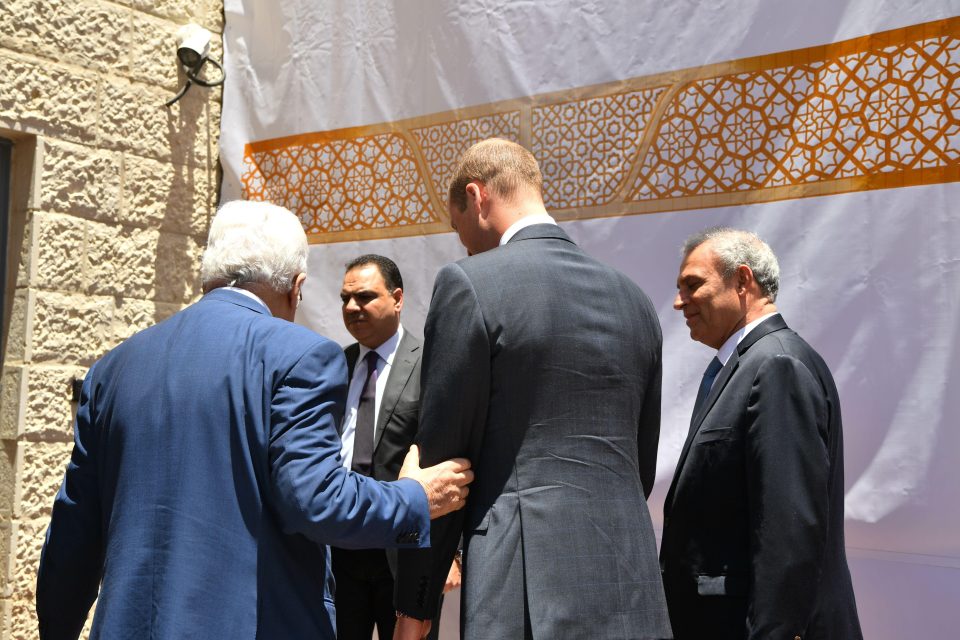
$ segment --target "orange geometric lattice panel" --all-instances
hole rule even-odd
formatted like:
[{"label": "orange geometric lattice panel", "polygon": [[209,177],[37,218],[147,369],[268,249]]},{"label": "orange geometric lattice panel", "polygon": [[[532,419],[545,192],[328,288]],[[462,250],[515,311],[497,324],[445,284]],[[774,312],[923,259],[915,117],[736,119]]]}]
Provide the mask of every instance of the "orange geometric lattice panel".
[{"label": "orange geometric lattice panel", "polygon": [[447,231],[446,186],[458,154],[475,142],[493,135],[515,140],[531,149],[544,170],[544,200],[557,219],[574,219],[721,206],[863,190],[960,180],[960,18],[953,18],[828,45],[508,101],[389,123],[249,143],[242,177],[245,198],[274,200],[297,212],[314,243]]}]

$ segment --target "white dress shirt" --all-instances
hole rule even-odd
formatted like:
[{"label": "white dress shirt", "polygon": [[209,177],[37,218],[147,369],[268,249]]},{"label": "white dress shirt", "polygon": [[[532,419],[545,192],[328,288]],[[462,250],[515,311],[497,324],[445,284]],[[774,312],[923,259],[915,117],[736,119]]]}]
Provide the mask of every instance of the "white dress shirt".
[{"label": "white dress shirt", "polygon": [[721,364],[725,365],[733,353],[739,343],[755,328],[762,322],[771,317],[780,313],[778,312],[771,312],[756,319],[743,327],[737,331],[728,338],[717,352],[717,357]]},{"label": "white dress shirt", "polygon": [[505,231],[500,240],[499,245],[503,246],[518,232],[522,229],[537,224],[550,224],[557,225],[556,221],[549,214],[538,214],[528,216],[521,218],[515,222]]},{"label": "white dress shirt", "polygon": [[[357,412],[360,398],[367,375],[366,354],[371,350],[363,345],[359,345],[360,350],[349,385],[344,422],[344,426],[341,436],[341,454],[343,466],[350,470],[352,464],[356,428]],[[382,344],[375,350],[379,356],[378,361],[374,414],[376,420],[379,416],[381,401],[389,375],[390,369],[404,332],[402,324],[396,333]],[[376,437],[376,429],[372,437]]]}]

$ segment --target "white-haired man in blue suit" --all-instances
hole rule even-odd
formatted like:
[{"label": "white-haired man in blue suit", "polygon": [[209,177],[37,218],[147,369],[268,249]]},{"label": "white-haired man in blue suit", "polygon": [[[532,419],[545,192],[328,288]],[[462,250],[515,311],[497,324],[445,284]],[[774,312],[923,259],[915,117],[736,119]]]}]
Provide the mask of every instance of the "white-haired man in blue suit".
[{"label": "white-haired man in blue suit", "polygon": [[461,507],[472,475],[465,460],[453,460],[421,471],[411,454],[397,482],[378,482],[342,467],[337,426],[342,416],[347,386],[345,358],[338,345],[292,322],[305,276],[307,241],[299,221],[289,211],[266,203],[235,202],[224,205],[213,219],[201,269],[203,299],[157,325],[136,334],[95,363],[84,381],[75,427],[75,447],[55,504],[40,564],[37,589],[37,611],[43,640],[76,639],[99,591],[91,638],[336,638],[327,543],[343,547],[428,547],[430,519]]}]

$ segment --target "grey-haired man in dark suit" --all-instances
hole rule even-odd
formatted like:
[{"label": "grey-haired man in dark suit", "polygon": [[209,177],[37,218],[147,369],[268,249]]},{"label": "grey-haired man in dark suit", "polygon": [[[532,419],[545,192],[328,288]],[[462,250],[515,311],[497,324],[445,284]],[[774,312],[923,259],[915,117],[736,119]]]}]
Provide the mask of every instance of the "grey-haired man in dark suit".
[{"label": "grey-haired man in dark suit", "polygon": [[751,232],[716,227],[691,237],[685,244],[674,307],[683,313],[692,338],[718,350],[701,383],[689,430],[665,503],[661,561],[671,619],[677,640],[725,639],[856,640],[862,639],[844,546],[844,501],[842,428],[838,393],[826,364],[816,351],[787,326],[774,305],[779,287],[779,265],[770,247]]}]

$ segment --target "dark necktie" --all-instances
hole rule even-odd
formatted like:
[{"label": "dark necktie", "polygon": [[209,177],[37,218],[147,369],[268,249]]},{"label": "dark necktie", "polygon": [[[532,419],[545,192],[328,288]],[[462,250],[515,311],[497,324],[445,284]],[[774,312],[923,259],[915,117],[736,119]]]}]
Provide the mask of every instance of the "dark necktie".
[{"label": "dark necktie", "polygon": [[691,417],[690,430],[691,435],[695,427],[697,417],[708,395],[714,381],[717,375],[722,368],[722,364],[717,357],[714,357],[709,364],[703,375],[698,392]]},{"label": "dark necktie", "polygon": [[378,355],[376,351],[369,351],[364,358],[367,368],[366,379],[359,400],[354,436],[352,470],[368,476],[372,475],[372,461],[374,446],[374,434],[376,419],[376,391]]}]

